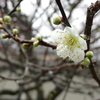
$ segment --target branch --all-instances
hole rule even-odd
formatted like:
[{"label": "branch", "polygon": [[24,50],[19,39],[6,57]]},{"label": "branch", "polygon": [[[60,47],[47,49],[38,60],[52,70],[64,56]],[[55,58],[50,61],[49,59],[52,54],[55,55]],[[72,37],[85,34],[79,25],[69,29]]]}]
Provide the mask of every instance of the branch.
[{"label": "branch", "polygon": [[88,8],[87,13],[86,23],[84,35],[85,34],[88,38],[87,42],[88,48],[87,52],[90,48],[90,43],[91,29],[93,21],[93,18],[94,16],[97,12],[98,11],[100,10],[100,1],[95,1],[97,2],[93,4]]},{"label": "branch", "polygon": [[[22,39],[17,36],[14,36],[4,28],[3,29],[4,31],[9,34],[9,38],[11,38],[17,42],[20,43],[30,43],[28,44],[32,45],[34,41],[32,40],[28,40]],[[53,49],[56,49],[56,45],[53,45],[42,40],[38,42],[40,43],[39,44],[43,46],[50,47]]]},{"label": "branch", "polygon": [[[100,1],[96,1],[94,4],[90,4],[92,5],[88,8],[87,13],[86,23],[85,30],[84,34],[88,37],[87,44],[88,47],[87,52],[90,48],[90,41],[91,33],[91,29],[93,21],[93,18],[96,13],[100,10]],[[100,80],[96,74],[95,69],[94,71],[94,66],[91,60],[91,63],[89,67],[91,73],[93,77],[100,87]]]},{"label": "branch", "polygon": [[93,63],[92,64],[92,60],[91,63],[89,67],[89,69],[91,72],[93,77],[100,87],[100,79],[99,78],[96,74]]}]

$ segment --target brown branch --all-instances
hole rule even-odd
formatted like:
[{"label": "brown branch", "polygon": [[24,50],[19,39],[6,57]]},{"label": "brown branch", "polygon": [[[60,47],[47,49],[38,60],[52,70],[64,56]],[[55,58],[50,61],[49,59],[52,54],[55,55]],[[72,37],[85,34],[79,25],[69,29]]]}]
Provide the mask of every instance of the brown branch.
[{"label": "brown branch", "polygon": [[55,45],[50,44],[42,40],[40,41],[40,45],[48,47],[51,47],[52,49],[56,49],[57,46]]},{"label": "brown branch", "polygon": [[[92,5],[88,8],[87,13],[86,23],[85,30],[84,34],[86,35],[88,39],[87,40],[87,45],[88,47],[87,52],[90,48],[90,41],[91,33],[91,29],[93,21],[94,16],[100,9],[100,1],[96,1],[94,4],[90,4]],[[95,69],[94,71],[94,66],[91,60],[91,63],[89,67],[91,73],[93,77],[100,87],[100,80],[96,74]]]},{"label": "brown branch", "polygon": [[[10,35],[8,36],[17,42],[20,43],[30,43],[28,44],[32,45],[34,41],[32,40],[28,40],[22,39],[17,36],[14,36],[4,28],[3,30]],[[43,46],[50,47],[53,49],[56,49],[57,46],[55,45],[53,45],[42,40],[38,42],[40,43],[39,44]]]},{"label": "brown branch", "polygon": [[88,48],[87,52],[90,48],[90,43],[91,29],[93,21],[93,18],[94,16],[97,12],[98,11],[100,10],[100,1],[96,1],[96,3],[92,4],[91,5],[88,9],[87,11],[87,15],[86,22],[85,30],[84,34],[88,37],[87,42]]},{"label": "brown branch", "polygon": [[92,64],[92,60],[91,63],[89,67],[89,69],[91,72],[93,77],[100,87],[100,79],[99,78],[96,74],[93,63]]}]

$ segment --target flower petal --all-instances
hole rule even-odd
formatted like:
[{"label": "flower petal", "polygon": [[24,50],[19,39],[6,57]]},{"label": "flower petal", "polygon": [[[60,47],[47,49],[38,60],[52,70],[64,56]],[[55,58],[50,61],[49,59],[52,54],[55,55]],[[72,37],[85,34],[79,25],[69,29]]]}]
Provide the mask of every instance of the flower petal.
[{"label": "flower petal", "polygon": [[60,30],[61,29],[57,29],[52,32],[50,37],[56,42],[54,43],[58,43],[62,42],[64,36],[62,35],[64,35],[64,31]]},{"label": "flower petal", "polygon": [[87,50],[87,44],[85,40],[82,38],[80,37],[78,38],[80,43],[80,48],[84,50]]},{"label": "flower petal", "polygon": [[75,36],[79,36],[78,32],[73,28],[69,27],[65,27],[64,32],[67,33],[74,34]]},{"label": "flower petal", "polygon": [[57,50],[57,55],[63,58],[64,60],[67,56],[67,46],[62,44],[59,44],[57,47],[56,52]]},{"label": "flower petal", "polygon": [[83,60],[85,55],[84,50],[83,50],[79,48],[74,48],[72,52],[70,49],[69,53],[71,54],[68,55],[70,59],[71,59],[75,62],[77,62],[75,63],[79,62]]}]

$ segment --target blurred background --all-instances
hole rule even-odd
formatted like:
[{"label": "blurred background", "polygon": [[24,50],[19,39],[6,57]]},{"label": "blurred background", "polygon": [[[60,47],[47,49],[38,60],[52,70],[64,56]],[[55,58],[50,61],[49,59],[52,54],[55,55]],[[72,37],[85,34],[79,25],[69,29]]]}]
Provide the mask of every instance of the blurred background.
[{"label": "blurred background", "polygon": [[[56,51],[51,48],[50,48],[43,46],[34,47],[32,46],[27,50],[26,51],[22,49],[22,44],[18,43],[11,39],[2,39],[0,36],[0,75],[9,79],[6,79],[1,77],[0,80],[0,100],[100,100],[100,89],[98,85],[92,77],[91,72],[90,72],[88,67],[83,67],[85,68],[80,67],[76,69],[74,65],[70,67],[66,67],[58,70],[50,71],[43,70],[40,68],[33,67],[38,66],[46,68],[52,68],[56,66],[61,66],[64,64],[71,63],[68,59],[64,59],[64,60],[57,56]],[[61,16],[61,14],[55,0],[24,0],[20,3],[19,7],[21,8],[21,12],[16,12],[12,14],[11,15],[12,21],[10,25],[6,27],[9,32],[11,32],[13,28],[17,28],[19,31],[19,35],[18,35],[20,38],[29,40],[33,37],[40,35],[43,37],[43,40],[49,43],[53,44],[53,40],[49,37],[51,32],[55,29],[59,28],[63,30],[64,29],[64,25],[62,24],[57,26],[57,25],[52,24],[52,18],[56,16]],[[71,25],[72,26],[76,28],[80,34],[84,33],[85,24],[86,20],[87,9],[91,4],[96,2],[96,0],[61,0],[64,9]],[[90,47],[91,49],[94,53],[94,57],[92,59],[94,63],[95,61],[95,68],[96,74],[100,77],[100,38],[100,22],[99,24],[100,18],[100,14],[99,12],[95,15],[92,28],[91,43]],[[0,17],[4,17],[3,16],[8,14],[17,4],[20,0],[0,0]],[[27,74],[20,80],[9,80],[10,77],[11,78],[17,78],[24,75],[25,69],[27,66],[26,58],[24,56],[23,51],[25,54],[29,62],[33,63],[34,66],[28,66]],[[0,34],[5,33],[3,30],[0,30]]]}]

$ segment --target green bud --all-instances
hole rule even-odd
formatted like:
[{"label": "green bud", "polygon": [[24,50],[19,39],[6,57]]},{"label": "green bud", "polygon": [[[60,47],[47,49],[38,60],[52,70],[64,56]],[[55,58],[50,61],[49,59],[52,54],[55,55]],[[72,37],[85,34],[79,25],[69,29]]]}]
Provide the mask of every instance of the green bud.
[{"label": "green bud", "polygon": [[86,55],[88,58],[92,58],[94,54],[93,53],[92,51],[88,51],[87,53],[86,51]]},{"label": "green bud", "polygon": [[40,41],[42,40],[42,36],[37,36],[36,39]]},{"label": "green bud", "polygon": [[90,62],[89,58],[85,58],[82,62],[82,65],[87,66],[91,65],[90,64]]},{"label": "green bud", "polygon": [[2,36],[1,37],[4,39],[8,38],[9,36],[9,34],[5,33],[0,35]]},{"label": "green bud", "polygon": [[3,29],[3,25],[1,23],[0,25],[0,29]]},{"label": "green bud", "polygon": [[82,34],[79,35],[85,40],[87,39],[86,35]]},{"label": "green bud", "polygon": [[39,41],[35,41],[33,44],[34,47],[37,47],[39,45]]},{"label": "green bud", "polygon": [[31,39],[34,43],[36,40],[36,38],[32,37]]},{"label": "green bud", "polygon": [[54,18],[53,19],[53,24],[58,25],[62,22],[62,18],[58,16]]},{"label": "green bud", "polygon": [[1,17],[0,19],[0,24],[4,23],[3,22],[3,19]]},{"label": "green bud", "polygon": [[7,15],[6,16],[5,15],[3,19],[6,24],[9,24],[11,21],[11,17]]},{"label": "green bud", "polygon": [[21,8],[17,7],[19,8],[16,8],[17,13],[18,12],[21,12]]},{"label": "green bud", "polygon": [[30,46],[31,45],[27,43],[23,43],[22,46],[22,47],[24,50],[28,50]]},{"label": "green bud", "polygon": [[18,33],[18,29],[13,29],[12,31],[13,35],[17,35]]}]

